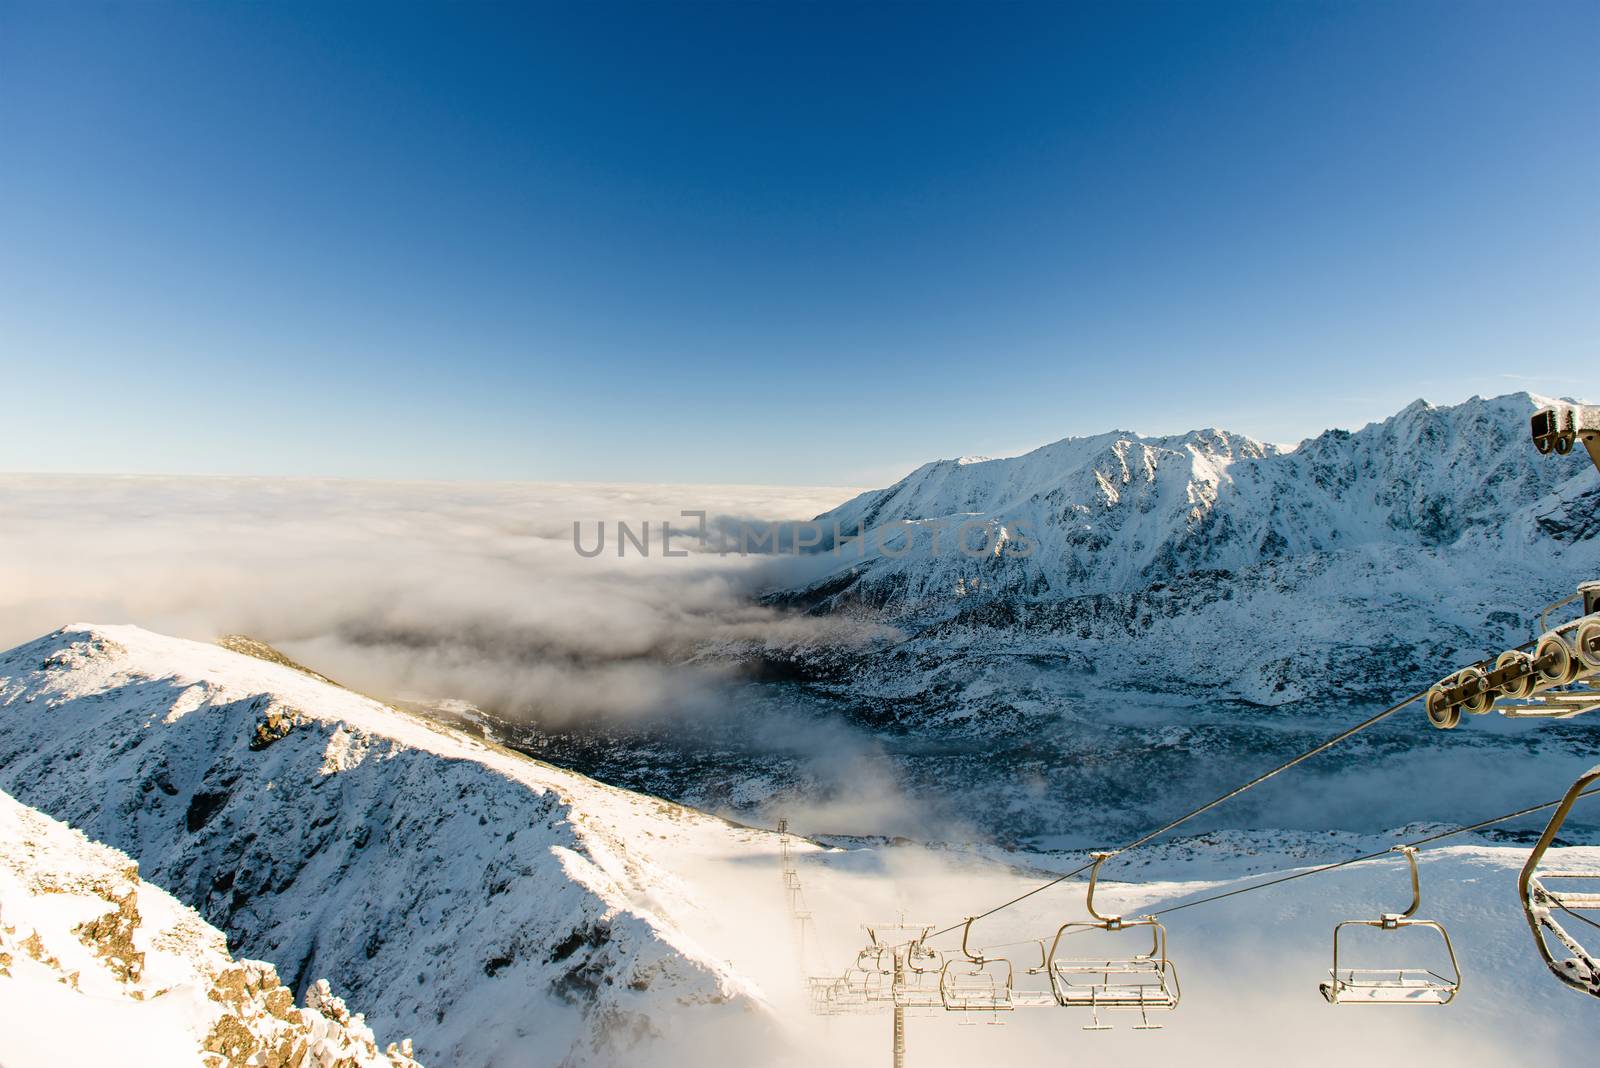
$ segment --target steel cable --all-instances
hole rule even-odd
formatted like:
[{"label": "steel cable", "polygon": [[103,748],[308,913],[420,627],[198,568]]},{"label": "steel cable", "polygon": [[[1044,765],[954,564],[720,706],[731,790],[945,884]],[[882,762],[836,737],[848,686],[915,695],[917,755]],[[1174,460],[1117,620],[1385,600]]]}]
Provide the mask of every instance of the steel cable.
[{"label": "steel cable", "polygon": [[[1264,773],[1115,850],[1119,854],[1139,847],[1313,757],[1384,720],[1426,696],[1429,690],[1422,690],[1305,751]],[[971,917],[974,921],[988,917],[1081,874],[1093,866],[1093,861],[1047,882],[995,907]],[[965,920],[930,934],[926,938],[936,938],[960,929],[967,922]]]}]

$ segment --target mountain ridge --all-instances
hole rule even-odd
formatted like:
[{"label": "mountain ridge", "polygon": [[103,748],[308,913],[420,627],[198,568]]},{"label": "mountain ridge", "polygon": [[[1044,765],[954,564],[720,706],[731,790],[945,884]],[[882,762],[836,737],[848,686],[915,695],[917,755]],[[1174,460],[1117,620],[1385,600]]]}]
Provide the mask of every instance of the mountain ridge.
[{"label": "mountain ridge", "polygon": [[424,1062],[496,1065],[653,1063],[671,1049],[692,1049],[709,1026],[727,1042],[757,1042],[773,1025],[760,993],[705,945],[725,936],[707,922],[670,869],[682,857],[759,852],[767,837],[658,799],[641,797],[504,750],[326,683],[289,666],[125,626],[74,625],[0,655],[0,789],[137,858],[152,881],[184,898],[250,956],[274,962],[297,993],[323,974],[364,1006],[381,1032],[412,1034]]},{"label": "mountain ridge", "polygon": [[[1116,432],[1055,442],[1017,457],[976,462],[934,461],[886,488],[862,494],[813,520],[830,531],[822,552],[768,592],[768,600],[824,613],[860,606],[914,623],[949,617],[970,598],[1041,602],[1091,594],[1130,592],[1199,571],[1240,572],[1274,562],[1381,546],[1396,549],[1486,549],[1501,557],[1543,541],[1564,544],[1592,541],[1594,528],[1564,516],[1593,495],[1595,472],[1539,457],[1528,442],[1526,422],[1544,398],[1522,393],[1437,408],[1418,400],[1390,418],[1353,431],[1330,430],[1286,450],[1218,429],[1149,438]],[[965,523],[968,547],[987,551],[964,554],[952,535]],[[848,538],[857,531],[877,532],[857,543]],[[943,542],[935,544],[932,526],[945,527]],[[1024,553],[1020,533],[1036,546]]]}]

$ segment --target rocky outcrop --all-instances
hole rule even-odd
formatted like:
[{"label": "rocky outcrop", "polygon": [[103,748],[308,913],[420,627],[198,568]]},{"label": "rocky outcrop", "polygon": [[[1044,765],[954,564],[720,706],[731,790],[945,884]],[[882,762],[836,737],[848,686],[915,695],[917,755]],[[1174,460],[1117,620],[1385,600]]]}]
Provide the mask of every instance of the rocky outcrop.
[{"label": "rocky outcrop", "polygon": [[[165,892],[141,880],[137,864],[118,851],[100,844],[0,793],[0,1005],[27,1011],[27,1019],[0,1026],[0,1060],[9,1066],[108,1063],[94,1048],[125,1043],[131,1063],[193,1064],[213,1068],[418,1068],[408,1039],[383,1048],[360,1014],[351,1014],[324,979],[313,985],[300,1008],[270,963],[232,958],[222,934]],[[128,1008],[113,1015],[102,1008],[108,1001]],[[173,1061],[154,1056],[154,1047],[172,1051]]]}]

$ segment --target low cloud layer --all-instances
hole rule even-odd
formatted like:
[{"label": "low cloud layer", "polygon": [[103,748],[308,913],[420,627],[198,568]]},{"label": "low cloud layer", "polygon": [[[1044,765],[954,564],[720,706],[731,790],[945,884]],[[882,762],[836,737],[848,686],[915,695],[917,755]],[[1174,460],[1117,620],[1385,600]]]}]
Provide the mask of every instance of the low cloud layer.
[{"label": "low cloud layer", "polygon": [[[655,539],[664,519],[688,530],[682,511],[764,520],[808,518],[850,496],[850,490],[759,487],[548,484],[421,484],[229,479],[6,477],[0,484],[0,646],[14,645],[67,622],[128,622],[201,640],[240,631],[284,647],[350,685],[391,697],[458,698],[555,723],[577,717],[647,715],[709,702],[717,673],[682,664],[694,651],[714,642],[792,643],[872,640],[861,627],[785,616],[753,603],[749,596],[772,561],[699,551],[690,538],[674,541],[688,557],[663,558],[658,540],[648,558],[615,555],[616,523],[649,524]],[[580,522],[590,546],[600,521],[609,529],[608,551],[590,560],[573,551],[573,522]]]}]

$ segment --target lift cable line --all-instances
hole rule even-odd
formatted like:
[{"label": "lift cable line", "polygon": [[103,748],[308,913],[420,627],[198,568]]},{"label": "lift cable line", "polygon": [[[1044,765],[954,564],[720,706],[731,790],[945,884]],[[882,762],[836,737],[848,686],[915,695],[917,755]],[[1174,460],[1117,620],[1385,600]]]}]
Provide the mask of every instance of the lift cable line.
[{"label": "lift cable line", "polygon": [[[1559,806],[1564,799],[1558,798],[1541,804],[1526,807],[1498,816],[1423,837],[1412,841],[1359,856],[1306,869],[1287,870],[1275,878],[1174,905],[1146,914],[1145,918],[1153,920],[1178,911],[1218,901],[1346,867],[1391,856],[1398,850],[1415,849],[1455,836],[1476,831]],[[1039,937],[1001,944],[983,946],[983,952],[1029,945],[1040,945]],[[1558,902],[1556,907],[1591,926],[1600,927],[1600,923],[1567,908]],[[1578,799],[1600,795],[1600,786],[1577,795]]]},{"label": "lift cable line", "polygon": [[[1490,819],[1438,833],[1407,843],[1402,847],[1389,847],[1372,853],[1307,869],[1291,871],[1276,878],[1164,908],[1150,914],[1155,917],[1217,901],[1329,871],[1390,856],[1396,849],[1405,847],[1416,848],[1457,835],[1471,832],[1558,806],[1563,802],[1559,798],[1542,804],[1531,806]],[[1578,795],[1586,798],[1600,793],[1600,787]],[[1592,924],[1586,917],[1579,917]]]},{"label": "lift cable line", "polygon": [[[1123,853],[1144,845],[1189,821],[1212,810],[1230,800],[1371,727],[1426,697],[1429,690],[1422,690],[1381,711],[1266,772],[1142,836],[1112,852]],[[972,922],[986,918],[1087,871],[1095,864],[1091,862],[1030,890],[1006,902],[971,917]],[[959,930],[969,921],[965,920],[935,932],[927,937],[934,938]]]},{"label": "lift cable line", "polygon": [[1600,928],[1600,923],[1573,910],[1565,904],[1560,902],[1555,902],[1558,908],[1564,913],[1592,927]]}]

